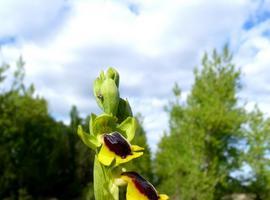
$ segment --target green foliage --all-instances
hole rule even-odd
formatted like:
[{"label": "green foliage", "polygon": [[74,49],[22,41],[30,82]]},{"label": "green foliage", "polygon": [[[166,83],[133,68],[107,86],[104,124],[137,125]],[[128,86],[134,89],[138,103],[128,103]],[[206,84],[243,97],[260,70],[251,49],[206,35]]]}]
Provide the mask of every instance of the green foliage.
[{"label": "green foliage", "polygon": [[[177,100],[172,103],[168,109],[170,114],[170,134],[163,137],[160,143],[156,158],[156,171],[161,190],[168,191],[173,198],[171,199],[198,200],[203,200],[220,199],[225,182],[231,170],[238,167],[238,149],[234,147],[234,142],[241,137],[241,126],[245,121],[245,113],[243,109],[238,106],[236,92],[240,88],[239,79],[240,73],[231,63],[232,57],[226,47],[221,55],[214,50],[211,59],[206,53],[202,60],[202,70],[196,69],[194,73],[195,77],[195,82],[185,104],[181,105],[179,100],[181,92],[177,86],[173,89]],[[166,174],[163,173],[166,168]]]},{"label": "green foliage", "polygon": [[[71,199],[79,195],[92,178],[91,167],[94,159],[88,149],[77,140],[77,136],[74,131],[74,127],[83,120],[79,118],[77,110],[73,107],[71,113],[71,125],[67,126],[60,122],[56,122],[49,114],[46,100],[34,95],[34,86],[27,87],[23,84],[24,70],[21,58],[14,73],[14,82],[9,90],[0,92],[0,147],[0,199],[8,198],[9,199],[31,199],[31,195],[35,199],[41,197],[56,197],[64,199]],[[8,67],[0,67],[2,73],[1,78]]]},{"label": "green foliage", "polygon": [[263,113],[259,109],[256,105],[253,111],[249,113],[248,123],[245,127],[245,136],[247,143],[247,150],[244,155],[244,160],[251,168],[255,176],[248,181],[251,182],[250,187],[251,191],[258,195],[261,199],[266,200],[270,200],[270,163],[269,159],[270,145],[270,119],[265,117]]},{"label": "green foliage", "polygon": [[[65,188],[59,184],[69,181],[66,168],[69,164],[68,156],[67,139],[67,135],[63,134],[69,130],[61,123],[57,123],[49,116],[45,99],[35,98],[15,91],[2,95],[1,108],[2,116],[0,122],[1,143],[0,147],[1,161],[1,180],[0,182],[1,192],[12,190],[17,190],[23,186],[33,195],[52,193],[64,192]],[[59,191],[54,191],[53,187],[60,187]],[[14,188],[9,188],[12,184]],[[55,180],[54,183],[50,180]],[[57,180],[54,178],[58,176]],[[50,185],[46,183],[51,182]]]},{"label": "green foliage", "polygon": [[0,66],[0,83],[4,81],[6,77],[5,74],[5,72],[9,69],[9,65],[7,64],[2,64],[2,66]]}]

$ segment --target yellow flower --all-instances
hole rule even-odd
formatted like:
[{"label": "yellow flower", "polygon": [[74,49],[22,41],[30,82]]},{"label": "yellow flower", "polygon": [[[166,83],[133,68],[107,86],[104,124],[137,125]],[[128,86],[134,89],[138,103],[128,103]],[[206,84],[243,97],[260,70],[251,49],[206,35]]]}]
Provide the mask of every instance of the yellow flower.
[{"label": "yellow flower", "polygon": [[100,150],[98,154],[98,159],[103,165],[107,166],[111,165],[114,160],[115,160],[115,166],[119,165],[119,164],[127,162],[144,154],[141,152],[143,148],[136,145],[131,145],[121,134],[117,132],[112,132],[114,133],[104,134],[102,137],[102,145]]},{"label": "yellow flower", "polygon": [[152,184],[150,183],[137,173],[135,172],[124,172],[123,174],[122,172],[121,179],[124,180],[127,184],[127,188],[126,199],[129,200],[168,200],[169,198],[167,195],[163,194],[158,194],[158,193]]}]

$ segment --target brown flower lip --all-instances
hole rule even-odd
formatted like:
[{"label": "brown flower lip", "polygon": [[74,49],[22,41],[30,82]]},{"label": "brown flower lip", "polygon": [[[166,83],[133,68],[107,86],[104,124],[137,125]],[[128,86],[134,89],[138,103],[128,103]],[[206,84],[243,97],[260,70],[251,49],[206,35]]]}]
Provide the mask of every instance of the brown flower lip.
[{"label": "brown flower lip", "polygon": [[135,186],[140,192],[141,193],[145,195],[150,200],[158,200],[159,198],[159,197],[156,190],[155,190],[154,186],[137,173],[135,172],[123,172],[122,174],[123,176],[127,176],[131,179]]},{"label": "brown flower lip", "polygon": [[114,133],[106,134],[104,136],[104,141],[105,145],[109,148],[110,151],[114,152],[114,153],[122,158],[126,158],[128,155],[132,155],[132,153],[130,145],[128,143],[119,132],[112,132]]}]

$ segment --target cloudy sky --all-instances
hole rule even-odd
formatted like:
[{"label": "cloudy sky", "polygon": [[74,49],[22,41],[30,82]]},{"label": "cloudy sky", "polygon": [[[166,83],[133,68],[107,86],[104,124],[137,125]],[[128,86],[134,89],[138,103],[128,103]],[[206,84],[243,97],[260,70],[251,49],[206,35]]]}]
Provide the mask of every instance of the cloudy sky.
[{"label": "cloudy sky", "polygon": [[135,113],[140,112],[144,117],[144,124],[151,148],[155,151],[156,145],[164,131],[168,126],[168,118],[163,108],[172,97],[171,90],[175,82],[179,84],[183,92],[183,97],[187,96],[193,81],[193,72],[194,66],[199,65],[203,52],[215,48],[220,49],[225,43],[229,44],[235,56],[235,63],[242,69],[243,75],[242,82],[244,87],[239,96],[244,103],[247,99],[250,103],[246,106],[250,107],[256,102],[265,113],[270,114],[270,55],[270,0],[129,0],[0,0],[0,44],[1,48],[0,57],[0,62],[14,63],[21,54],[26,62],[26,82],[35,84],[38,94],[43,96],[49,101],[50,111],[55,118],[67,122],[71,105],[77,105],[82,117],[90,113],[99,111],[92,94],[92,84],[99,71],[110,66],[117,68],[121,75],[121,96],[128,98]]}]

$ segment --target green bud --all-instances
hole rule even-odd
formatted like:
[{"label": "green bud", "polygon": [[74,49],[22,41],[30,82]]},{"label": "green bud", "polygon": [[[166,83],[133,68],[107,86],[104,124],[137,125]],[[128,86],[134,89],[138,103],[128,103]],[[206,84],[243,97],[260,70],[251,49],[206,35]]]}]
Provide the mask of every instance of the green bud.
[{"label": "green bud", "polygon": [[[117,72],[111,68],[110,69],[112,70],[108,70],[107,75],[105,78],[103,71],[101,74],[94,82],[94,93],[97,102],[100,107],[105,113],[110,114],[116,115],[117,113],[119,101],[119,93],[117,85],[117,81],[119,84],[119,76]],[[115,80],[111,78],[109,77],[113,77]]]},{"label": "green bud", "polygon": [[119,92],[117,87],[115,83],[112,79],[108,78],[109,79],[105,79],[101,86],[101,93],[103,100],[102,105],[103,103],[103,109],[105,113],[116,115],[117,113],[119,101]]},{"label": "green bud", "polygon": [[94,96],[96,97],[96,100],[100,108],[103,109],[103,97],[101,93],[101,86],[104,80],[105,80],[105,76],[103,71],[101,72],[99,77],[95,79],[93,88],[94,92]]},{"label": "green bud", "polygon": [[109,68],[107,71],[107,78],[110,78],[114,80],[117,87],[119,87],[119,78],[120,80],[118,72],[113,68]]}]

